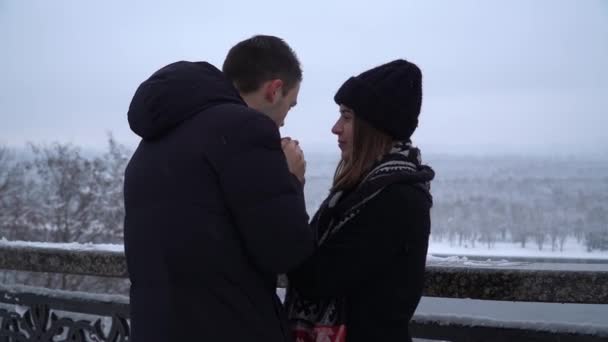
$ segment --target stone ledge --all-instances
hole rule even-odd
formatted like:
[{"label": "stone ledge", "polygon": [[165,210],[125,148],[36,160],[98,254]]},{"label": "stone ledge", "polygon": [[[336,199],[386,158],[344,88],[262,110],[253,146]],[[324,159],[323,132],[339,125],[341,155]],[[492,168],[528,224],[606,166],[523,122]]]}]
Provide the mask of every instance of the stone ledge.
[{"label": "stone ledge", "polygon": [[[424,295],[432,297],[465,298],[488,300],[596,304],[608,304],[608,270],[591,271],[587,270],[567,270],[533,269],[529,264],[521,266],[497,267],[457,266],[439,266],[430,264],[427,268]],[[76,250],[31,246],[20,246],[0,245],[0,269],[112,277],[124,278],[128,276],[124,254],[120,251],[100,250]],[[285,282],[281,280],[278,284],[284,286]]]}]

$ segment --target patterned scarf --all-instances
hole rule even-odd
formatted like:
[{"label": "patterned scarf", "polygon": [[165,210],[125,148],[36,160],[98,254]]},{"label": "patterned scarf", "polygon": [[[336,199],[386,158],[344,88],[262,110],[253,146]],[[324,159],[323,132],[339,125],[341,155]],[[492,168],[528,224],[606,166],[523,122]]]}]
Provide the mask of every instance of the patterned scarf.
[{"label": "patterned scarf", "polygon": [[[419,150],[407,142],[397,142],[388,154],[375,164],[370,171],[353,191],[346,194],[342,191],[332,192],[323,203],[311,222],[312,226],[318,230],[319,246],[338,231],[346,224],[357,216],[366,203],[373,199],[388,185],[399,182],[408,183],[423,190],[431,200],[430,189],[430,182],[434,177],[434,171],[429,167],[422,164]],[[292,287],[288,286],[286,300],[287,313],[292,330],[296,335],[296,342],[321,341],[325,342],[344,341],[345,331],[345,303],[344,298],[334,298],[318,300],[307,299],[302,296]]]}]

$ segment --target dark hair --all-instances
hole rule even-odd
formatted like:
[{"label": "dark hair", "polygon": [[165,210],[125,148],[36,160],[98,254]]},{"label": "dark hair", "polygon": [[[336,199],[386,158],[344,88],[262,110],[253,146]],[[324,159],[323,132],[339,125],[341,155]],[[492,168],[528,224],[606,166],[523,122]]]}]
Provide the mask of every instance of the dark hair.
[{"label": "dark hair", "polygon": [[225,60],[222,68],[224,73],[235,85],[239,92],[246,94],[257,90],[264,82],[275,79],[281,79],[284,83],[283,89],[285,94],[292,89],[296,84],[302,80],[302,72],[300,63],[295,53],[285,41],[278,37],[262,35],[257,35],[239,43],[230,49]]},{"label": "dark hair", "polygon": [[353,133],[353,147],[350,155],[348,159],[342,159],[339,163],[336,169],[332,190],[344,190],[351,189],[357,186],[365,175],[370,171],[375,162],[388,153],[393,145],[393,138],[386,133],[376,128],[363,119],[357,117],[354,112]]}]

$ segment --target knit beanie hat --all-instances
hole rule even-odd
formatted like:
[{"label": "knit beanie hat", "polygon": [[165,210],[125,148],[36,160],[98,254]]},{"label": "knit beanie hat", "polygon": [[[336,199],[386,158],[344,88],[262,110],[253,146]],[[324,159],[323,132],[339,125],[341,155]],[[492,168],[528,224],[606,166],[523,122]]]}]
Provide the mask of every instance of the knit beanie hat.
[{"label": "knit beanie hat", "polygon": [[405,60],[399,59],[366,71],[355,77],[348,79],[337,92],[334,98],[335,102],[346,106],[352,109],[357,117],[365,120],[376,128],[388,134],[396,140],[406,140],[410,138],[418,124],[418,117],[421,109],[422,95],[422,75],[420,70],[416,65]]}]

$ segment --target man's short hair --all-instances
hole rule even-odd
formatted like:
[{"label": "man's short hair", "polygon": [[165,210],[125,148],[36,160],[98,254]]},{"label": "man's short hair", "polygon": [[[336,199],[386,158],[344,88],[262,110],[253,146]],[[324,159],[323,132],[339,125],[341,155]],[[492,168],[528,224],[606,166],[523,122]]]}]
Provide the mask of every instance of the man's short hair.
[{"label": "man's short hair", "polygon": [[256,91],[264,82],[275,79],[281,79],[284,83],[283,89],[285,94],[297,84],[302,81],[302,72],[299,60],[291,47],[283,39],[273,36],[261,35],[257,35],[235,45],[229,51],[222,68],[224,73],[235,85],[239,92],[246,94]]}]

